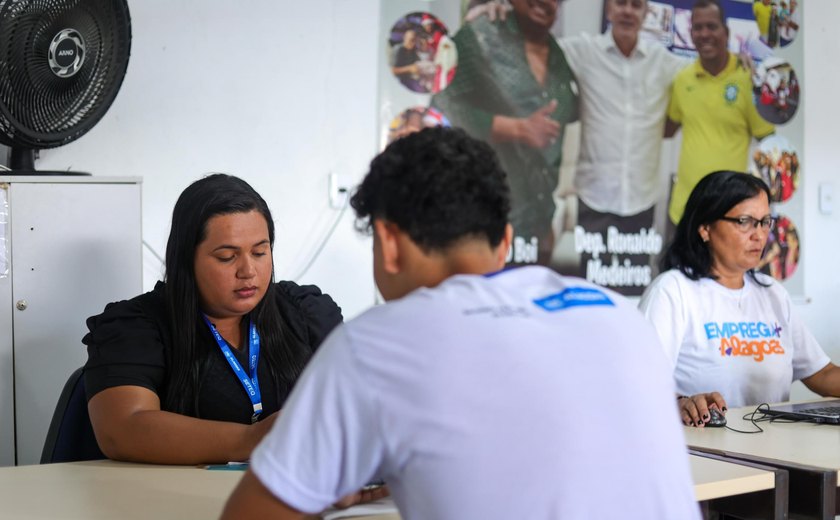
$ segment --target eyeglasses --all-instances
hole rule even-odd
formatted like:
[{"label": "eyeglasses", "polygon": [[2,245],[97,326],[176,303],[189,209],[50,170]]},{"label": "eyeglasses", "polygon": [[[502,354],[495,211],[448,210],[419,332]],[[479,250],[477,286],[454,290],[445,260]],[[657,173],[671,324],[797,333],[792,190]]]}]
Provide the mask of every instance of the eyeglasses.
[{"label": "eyeglasses", "polygon": [[730,217],[723,216],[718,219],[734,223],[739,231],[746,233],[754,229],[758,228],[759,225],[766,230],[770,231],[774,229],[776,223],[776,219],[770,216],[768,216],[762,219],[757,219],[750,216]]}]

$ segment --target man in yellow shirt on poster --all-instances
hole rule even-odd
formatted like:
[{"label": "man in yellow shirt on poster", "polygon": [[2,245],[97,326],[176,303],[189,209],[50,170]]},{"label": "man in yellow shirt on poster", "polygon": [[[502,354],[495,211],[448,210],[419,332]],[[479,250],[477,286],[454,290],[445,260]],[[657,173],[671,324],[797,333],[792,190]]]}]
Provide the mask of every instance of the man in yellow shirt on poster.
[{"label": "man in yellow shirt on poster", "polygon": [[754,0],[753,11],[759,30],[761,39],[766,43],[769,41],[770,23],[773,10],[773,6],[771,4],[771,0]]},{"label": "man in yellow shirt on poster", "polygon": [[697,0],[692,8],[691,36],[699,55],[699,59],[678,73],[674,81],[668,112],[667,136],[671,136],[682,125],[682,143],[676,180],[671,196],[669,215],[672,222],[677,223],[681,217],[689,194],[700,179],[712,172],[719,170],[745,171],[752,137],[760,139],[775,132],[775,128],[758,114],[753,101],[751,72],[740,64],[738,58],[728,51],[729,32],[722,7],[716,0]]}]

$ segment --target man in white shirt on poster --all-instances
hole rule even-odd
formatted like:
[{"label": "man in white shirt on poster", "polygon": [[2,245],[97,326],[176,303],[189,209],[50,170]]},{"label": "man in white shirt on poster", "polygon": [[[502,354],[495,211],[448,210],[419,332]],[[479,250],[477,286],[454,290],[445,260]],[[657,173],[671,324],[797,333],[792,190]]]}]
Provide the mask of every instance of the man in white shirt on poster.
[{"label": "man in white shirt on poster", "polygon": [[653,329],[624,297],[579,279],[563,277],[540,265],[502,270],[511,240],[510,197],[505,174],[490,146],[457,129],[430,128],[395,141],[371,163],[371,168],[351,202],[361,225],[373,231],[373,279],[387,302],[340,326],[330,335],[303,373],[272,430],[252,455],[251,467],[228,502],[223,518],[299,519],[319,511],[373,479],[385,480],[404,519],[680,518],[699,519],[681,428],[673,402],[674,385]]},{"label": "man in white shirt on poster", "polygon": [[[580,151],[573,183],[579,198],[577,226],[588,234],[600,233],[606,244],[608,228],[613,227],[620,233],[631,235],[655,233],[654,206],[665,199],[666,184],[660,173],[659,165],[671,82],[676,74],[688,61],[670,53],[661,43],[647,41],[639,35],[648,9],[648,0],[606,0],[606,16],[611,28],[599,35],[584,34],[561,39],[559,43],[580,86],[581,134]],[[641,253],[617,254],[618,261],[583,252],[580,264],[580,276],[604,284],[598,273],[597,265],[649,266],[659,253],[654,246],[662,239],[649,241],[652,246]],[[617,289],[626,294],[639,295],[647,283]]]},{"label": "man in white shirt on poster", "polygon": [[659,161],[670,86],[676,73],[688,64],[687,60],[671,54],[663,45],[640,38],[641,27],[648,9],[647,0],[607,0],[606,15],[611,27],[607,32],[594,36],[586,34],[560,39],[560,44],[580,86],[582,131],[580,153],[574,182],[580,199],[593,211],[613,214],[622,217],[632,217],[650,209],[663,195],[663,183],[659,176]]},{"label": "man in white shirt on poster", "polygon": [[[690,62],[673,54],[661,44],[644,40],[640,34],[649,7],[647,0],[606,0],[605,10],[610,26],[605,33],[593,36],[588,34],[561,38],[558,42],[575,77],[580,91],[581,138],[579,155],[574,177],[574,185],[579,199],[578,206],[576,242],[580,242],[581,232],[600,235],[606,244],[608,228],[612,226],[621,234],[649,234],[654,226],[654,204],[665,201],[666,183],[660,175],[659,165],[671,84],[676,73]],[[639,295],[653,276],[647,277],[647,282],[625,287],[607,282],[598,275],[599,268],[589,265],[592,261],[606,269],[612,259],[583,251],[580,262],[580,275],[592,281],[613,287],[626,294]],[[653,250],[632,254],[619,254],[617,263],[623,267],[627,259],[632,266],[648,266],[659,253],[654,246],[662,241],[647,240]],[[506,7],[494,0],[471,10],[467,17],[484,16],[501,19],[507,16]]]}]

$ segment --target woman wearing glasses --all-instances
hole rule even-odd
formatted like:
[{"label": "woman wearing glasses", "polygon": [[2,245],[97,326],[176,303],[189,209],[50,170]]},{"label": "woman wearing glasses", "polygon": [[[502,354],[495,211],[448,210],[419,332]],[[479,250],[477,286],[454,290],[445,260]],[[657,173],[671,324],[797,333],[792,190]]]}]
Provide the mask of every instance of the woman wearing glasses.
[{"label": "woman wearing glasses", "polygon": [[788,400],[792,381],[801,380],[811,390],[822,395],[840,395],[840,369],[832,363],[795,313],[788,292],[770,277],[755,272],[771,230],[776,225],[769,208],[770,191],[763,181],[748,174],[720,170],[704,177],[693,190],[663,261],[662,271],[642,297],[639,307],[656,328],[675,375],[681,417],[686,425],[703,426],[711,419],[709,409],[715,407],[724,412],[728,406],[747,406]]}]

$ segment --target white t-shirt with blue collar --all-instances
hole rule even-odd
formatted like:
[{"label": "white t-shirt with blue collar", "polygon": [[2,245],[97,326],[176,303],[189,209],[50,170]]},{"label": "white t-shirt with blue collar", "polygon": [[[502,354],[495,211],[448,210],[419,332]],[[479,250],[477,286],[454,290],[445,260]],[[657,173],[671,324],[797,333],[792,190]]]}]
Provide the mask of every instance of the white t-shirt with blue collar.
[{"label": "white t-shirt with blue collar", "polygon": [[[401,299],[373,308],[335,330],[317,352],[296,385],[274,427],[253,454],[251,468],[272,494],[299,510],[313,514],[377,477],[386,481],[404,520],[441,518],[524,519],[567,518],[699,518],[689,470],[682,429],[673,400],[674,384],[654,331],[627,299],[579,279],[562,277],[543,267],[522,267],[487,276],[456,275],[432,289],[419,289]],[[611,499],[603,500],[606,484]]]}]

